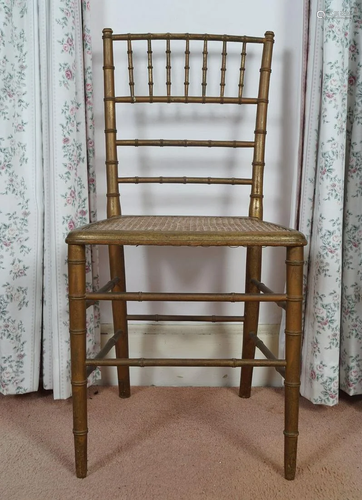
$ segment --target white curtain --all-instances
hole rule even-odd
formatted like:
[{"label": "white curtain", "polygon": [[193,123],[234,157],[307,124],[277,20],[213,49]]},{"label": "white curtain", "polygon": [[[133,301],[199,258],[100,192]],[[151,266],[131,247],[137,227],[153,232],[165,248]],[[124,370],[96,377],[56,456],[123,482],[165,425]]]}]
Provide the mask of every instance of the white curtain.
[{"label": "white curtain", "polygon": [[310,0],[310,14],[303,158],[299,217],[299,228],[307,237],[305,276],[306,284],[306,294],[301,394],[316,404],[333,405],[337,403],[340,388],[350,395],[362,394],[362,171],[362,0]]},{"label": "white curtain", "polygon": [[[91,51],[89,29],[89,2],[73,0],[0,0],[0,302],[0,391],[4,394],[17,394],[38,390],[40,376],[45,389],[53,389],[55,398],[70,397],[70,379],[66,247],[64,240],[70,229],[95,219],[95,184],[93,138]],[[99,348],[99,309],[91,306],[88,316],[88,353],[91,357]],[[97,285],[97,256],[88,252],[87,285],[89,289]]]}]

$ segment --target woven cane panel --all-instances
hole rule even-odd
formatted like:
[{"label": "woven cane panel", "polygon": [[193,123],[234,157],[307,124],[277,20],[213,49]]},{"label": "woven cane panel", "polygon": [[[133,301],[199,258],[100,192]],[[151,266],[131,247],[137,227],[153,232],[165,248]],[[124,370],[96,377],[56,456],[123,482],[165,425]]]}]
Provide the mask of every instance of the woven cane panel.
[{"label": "woven cane panel", "polygon": [[90,226],[89,229],[103,231],[141,231],[168,232],[219,233],[233,233],[278,232],[289,232],[290,230],[280,226],[255,219],[235,217],[227,217],[169,216],[120,216],[122,217],[113,218],[99,222]]}]

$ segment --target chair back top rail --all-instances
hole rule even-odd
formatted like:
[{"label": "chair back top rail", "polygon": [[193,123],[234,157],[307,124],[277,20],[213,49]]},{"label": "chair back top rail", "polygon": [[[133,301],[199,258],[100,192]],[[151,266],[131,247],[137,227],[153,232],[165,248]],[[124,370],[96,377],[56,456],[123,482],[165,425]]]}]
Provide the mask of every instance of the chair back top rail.
[{"label": "chair back top rail", "polygon": [[[268,38],[227,35],[197,34],[179,34],[169,33],[159,34],[155,33],[135,34],[114,34],[105,28],[104,35],[109,37],[114,41],[126,41],[127,45],[128,67],[130,94],[129,98],[120,97],[116,98],[116,102],[171,102],[171,97],[173,102],[189,102],[190,70],[190,41],[196,40],[203,41],[202,58],[202,70],[201,97],[197,98],[192,97],[192,102],[196,103],[200,103],[210,102],[210,98],[207,94],[208,52],[208,41],[217,41],[222,42],[222,49],[221,54],[222,58],[220,72],[220,89],[219,96],[212,102],[221,103],[242,103],[244,82],[246,51],[246,47],[247,43],[264,43]],[[148,97],[144,96],[135,96],[134,64],[133,57],[133,50],[132,41],[147,40],[147,53],[148,87],[149,93]],[[171,40],[185,40],[184,81],[184,97],[176,96],[177,101],[173,98],[171,88],[172,84],[171,77]],[[225,95],[227,60],[227,42],[237,42],[242,43],[241,57],[239,73],[238,92],[238,98],[229,98],[225,99]],[[154,96],[153,61],[152,40],[162,40],[166,42],[165,52],[166,56],[166,87],[167,95],[160,99],[159,96]],[[253,100],[251,103],[256,104],[258,101]],[[270,35],[268,31],[265,36]]]},{"label": "chair back top rail", "polygon": [[[104,56],[104,88],[107,182],[108,207],[107,212],[108,216],[115,216],[121,213],[119,198],[119,183],[177,183],[251,185],[249,216],[262,219],[263,180],[266,126],[270,74],[274,33],[268,30],[263,37],[241,36],[218,34],[172,33],[133,33],[115,34],[107,27],[103,32]],[[167,103],[236,104],[256,105],[256,115],[253,141],[229,140],[206,140],[132,139],[117,139],[115,106],[119,103]],[[253,148],[252,179],[219,178],[171,177],[120,177],[118,173],[118,163],[117,146],[200,147]],[[257,96],[253,97],[244,97],[244,91],[247,50],[248,44],[263,44]],[[113,52],[113,42],[125,41],[127,54],[129,95],[115,96],[115,72]],[[148,95],[137,95],[135,91],[135,61],[133,41],[147,41],[145,49],[148,80]],[[184,48],[183,95],[172,95],[172,43],[175,39],[185,42]],[[155,95],[154,70],[154,57],[152,41],[160,40],[165,42],[164,52],[166,76],[165,83],[165,95]],[[226,83],[228,44],[234,42],[240,45],[240,65],[234,95],[226,95]],[[220,42],[221,67],[219,73],[219,88],[218,95],[208,95],[209,59],[209,42]],[[201,86],[199,95],[190,95],[190,59],[192,51],[191,41],[203,41],[200,55],[202,59],[201,66]]]},{"label": "chair back top rail", "polygon": [[[192,40],[223,41],[247,43],[265,43],[266,37],[256,37],[220,34],[215,34],[177,33],[133,33],[113,34],[112,30],[105,28],[102,33],[110,33],[113,41],[125,41],[129,40],[133,41],[140,40]],[[268,31],[265,35],[273,33]]]},{"label": "chair back top rail", "polygon": [[103,100],[118,103],[181,103],[224,104],[257,104],[261,102],[268,103],[268,100],[260,98],[248,98],[242,97],[242,94],[240,90],[240,97],[232,97],[206,96],[202,97],[194,96],[189,96],[187,90],[184,96],[176,96],[172,95],[168,96],[157,96],[153,95],[145,96],[135,96],[133,88],[135,83],[133,82],[130,96],[123,96],[107,97]]}]

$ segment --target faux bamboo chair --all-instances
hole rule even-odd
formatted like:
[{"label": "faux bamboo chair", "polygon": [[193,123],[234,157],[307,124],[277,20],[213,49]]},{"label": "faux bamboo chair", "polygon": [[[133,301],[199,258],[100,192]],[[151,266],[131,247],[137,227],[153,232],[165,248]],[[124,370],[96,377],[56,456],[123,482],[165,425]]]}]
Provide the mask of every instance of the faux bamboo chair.
[{"label": "faux bamboo chair", "polygon": [[[71,354],[76,470],[77,477],[85,477],[87,473],[87,375],[97,366],[117,366],[120,398],[130,397],[129,366],[193,366],[242,367],[239,396],[250,397],[253,366],[275,367],[285,378],[285,477],[292,480],[295,476],[298,426],[302,305],[302,275],[304,236],[298,231],[263,221],[263,173],[269,84],[274,34],[269,31],[262,37],[184,34],[113,34],[112,29],[103,29],[104,55],[104,86],[107,188],[107,219],[75,229],[67,237],[68,246]],[[244,322],[242,359],[130,359],[128,354],[127,301],[183,301],[244,302],[244,316],[235,318]],[[125,292],[124,245],[213,246],[247,246],[246,288],[244,293],[161,293]],[[117,138],[116,121],[116,105],[120,103],[135,103],[153,103],[207,103],[242,106],[256,106],[256,118],[253,124],[254,141],[165,140],[123,140]],[[242,185],[250,186],[249,215],[244,217],[168,216],[121,216],[119,186],[121,182],[194,183]],[[252,178],[141,177],[121,178],[118,169],[117,149],[121,146],[202,147],[253,148]],[[99,300],[112,300],[115,336],[95,359],[86,359],[86,307]],[[277,359],[257,337],[259,305],[262,301],[275,302],[286,310],[286,359]],[[86,294],[85,281],[85,245],[108,245],[109,251],[111,281],[98,291]],[[282,247],[286,248],[286,293],[274,293],[261,282],[261,259],[263,246]],[[243,87],[247,47],[253,44],[262,44],[262,53],[257,97],[243,97]],[[147,49],[148,95],[135,95],[133,47],[137,41],[143,41]],[[183,41],[185,49],[184,62],[184,95],[173,95],[171,91],[171,48],[174,40]],[[128,80],[130,96],[115,96],[115,72],[113,50],[114,44],[123,44],[128,56]],[[166,79],[166,96],[155,95],[153,80],[152,42],[161,40],[165,45]],[[221,76],[219,95],[207,96],[208,42],[220,42]],[[227,55],[227,46],[238,43],[241,54],[241,65],[234,97],[227,97],[224,92]],[[196,40],[203,42],[202,61],[202,80],[200,96],[189,96],[191,42]],[[208,321],[227,321],[227,317],[185,316],[185,320]],[[105,354],[116,344],[116,359],[104,359]],[[256,345],[268,359],[254,359]],[[152,316],[132,315],[132,319],[156,319]],[[175,316],[158,316],[157,320],[176,320]]]}]

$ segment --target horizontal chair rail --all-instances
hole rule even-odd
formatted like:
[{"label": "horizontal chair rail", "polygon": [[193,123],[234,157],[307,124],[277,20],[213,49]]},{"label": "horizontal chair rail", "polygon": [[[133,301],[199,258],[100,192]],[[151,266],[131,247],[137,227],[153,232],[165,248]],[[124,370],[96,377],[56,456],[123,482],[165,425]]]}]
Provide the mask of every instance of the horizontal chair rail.
[{"label": "horizontal chair rail", "polygon": [[86,294],[86,298],[92,300],[110,300],[133,301],[186,301],[217,302],[250,302],[254,301],[261,302],[276,302],[286,300],[286,294],[257,294],[235,293],[163,293],[141,292],[114,292],[102,293],[92,292]]},{"label": "horizontal chair rail", "polygon": [[207,367],[239,367],[243,366],[266,367],[283,367],[287,365],[285,360],[247,359],[209,359],[159,358],[126,358],[122,359],[105,359],[101,360],[93,359],[87,359],[85,363],[88,366],[138,366],[142,367],[151,366],[174,366]]},{"label": "horizontal chair rail", "polygon": [[141,177],[136,176],[132,177],[118,177],[118,183],[126,183],[124,184],[132,183],[137,184],[146,183],[175,184],[204,184],[213,185],[217,184],[232,185],[252,185],[252,179],[242,178],[215,178],[207,177],[209,178],[201,177],[165,177],[161,176],[157,177]]},{"label": "horizontal chair rail", "polygon": [[143,96],[138,96],[132,95],[130,96],[126,96],[108,97],[103,100],[107,101],[108,100],[117,103],[171,103],[212,104],[250,104],[255,105],[262,102],[269,102],[266,100],[255,98],[233,97],[205,96],[201,97],[197,96],[157,96],[153,95]]},{"label": "horizontal chair rail", "polygon": [[115,140],[117,146],[131,146],[140,147],[144,146],[155,147],[220,147],[245,148],[251,148],[255,146],[255,141],[226,141],[204,140],[162,140],[164,139],[156,140],[140,140],[137,139],[133,140]]},{"label": "horizontal chair rail", "polygon": [[210,316],[204,315],[199,315],[195,316],[189,315],[159,315],[127,315],[127,319],[133,321],[153,321],[157,322],[161,321],[175,321],[206,322],[244,322],[246,317],[242,316],[218,316],[214,315]]},{"label": "horizontal chair rail", "polygon": [[143,40],[198,40],[202,41],[206,40],[211,41],[225,41],[247,43],[265,43],[265,37],[255,37],[231,35],[209,34],[176,33],[128,33],[126,34],[112,34],[112,38],[114,41]]}]

